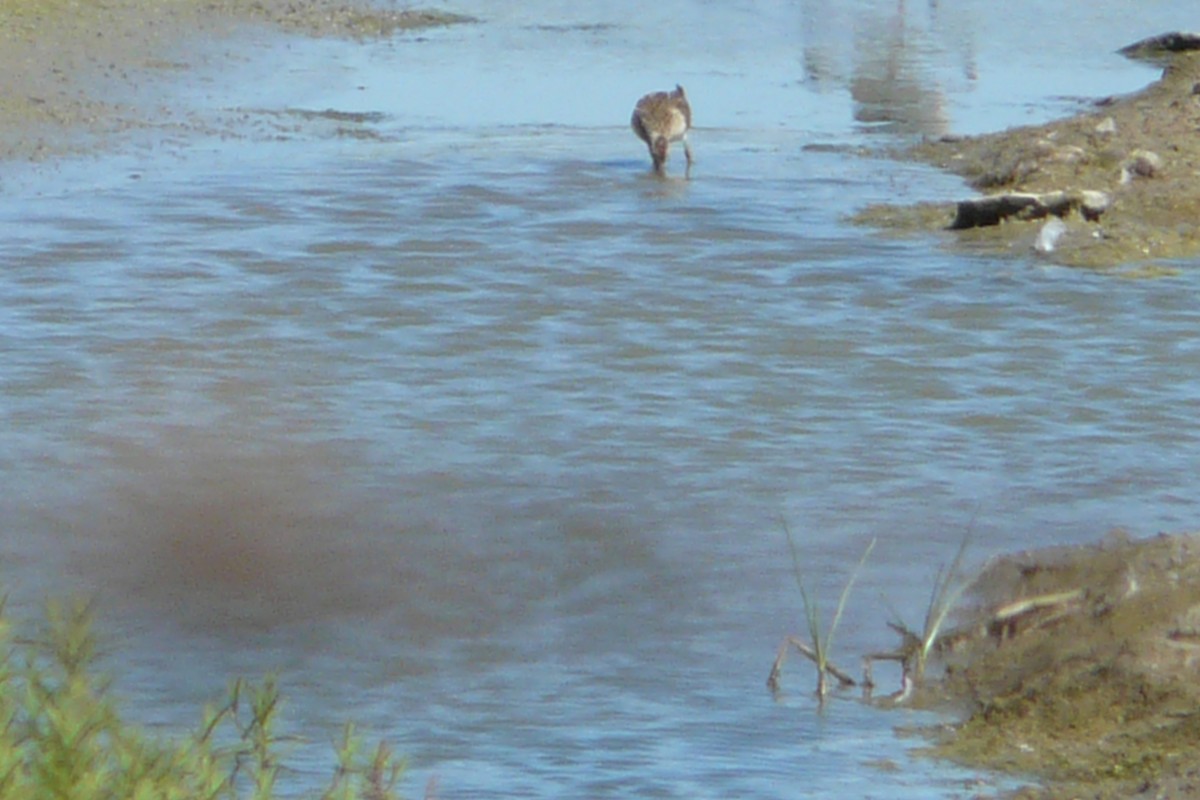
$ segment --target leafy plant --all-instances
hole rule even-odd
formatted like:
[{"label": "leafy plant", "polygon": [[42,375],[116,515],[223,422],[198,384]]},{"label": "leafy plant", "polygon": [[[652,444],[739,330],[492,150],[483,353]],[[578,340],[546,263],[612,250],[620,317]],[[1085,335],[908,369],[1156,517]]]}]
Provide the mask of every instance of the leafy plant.
[{"label": "leafy plant", "polygon": [[[283,767],[280,747],[287,741],[276,733],[281,702],[276,679],[269,677],[257,686],[237,679],[222,706],[205,708],[199,730],[177,742],[152,738],[137,727],[121,721],[107,680],[97,676],[98,645],[92,630],[92,608],[82,603],[49,603],[43,628],[33,639],[17,639],[0,602],[0,796],[6,800],[111,800],[115,798],[138,800],[268,800],[276,796]],[[385,743],[363,758],[361,739],[348,724],[337,752],[338,765],[327,790],[315,796],[330,800],[399,800],[395,789],[404,768]]]}]

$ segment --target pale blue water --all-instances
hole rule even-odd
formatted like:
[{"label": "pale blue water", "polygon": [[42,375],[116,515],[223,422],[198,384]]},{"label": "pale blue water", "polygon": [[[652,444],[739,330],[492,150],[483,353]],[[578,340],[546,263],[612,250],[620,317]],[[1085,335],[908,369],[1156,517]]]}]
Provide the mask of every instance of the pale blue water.
[{"label": "pale blue water", "polygon": [[[137,142],[112,155],[9,170],[0,215],[0,406],[6,554],[21,609],[52,586],[97,592],[117,683],[137,717],[170,730],[189,725],[232,675],[281,671],[291,726],[313,743],[298,750],[300,791],[328,767],[326,747],[348,717],[410,756],[410,796],[437,775],[441,797],[928,797],[972,794],[976,776],[910,757],[893,727],[930,720],[840,699],[818,714],[808,665],[792,660],[779,701],[763,685],[778,642],[803,624],[782,528],[787,520],[828,608],[869,539],[880,540],[835,642],[839,662],[891,645],[890,607],[916,624],[933,574],[971,526],[974,562],[1013,548],[1090,540],[1119,525],[1141,534],[1195,527],[1200,348],[1195,271],[1143,281],[1066,270],[1030,256],[999,260],[953,252],[939,235],[897,240],[846,225],[844,216],[870,201],[960,197],[959,181],[922,168],[847,154],[895,138],[985,129],[1067,113],[1085,97],[1135,89],[1155,74],[1110,54],[1134,38],[1188,25],[1176,3],[1040,9],[858,2],[831,11],[822,4],[541,4],[457,4],[483,22],[381,43],[286,41],[255,31],[242,49],[260,54],[237,74],[179,88],[184,103],[221,124],[248,114],[241,138],[181,137],[160,148]],[[638,95],[680,81],[696,106],[694,180],[656,181],[626,119]],[[361,123],[294,113],[329,110],[367,114]],[[864,765],[884,758],[901,765],[895,774]]]}]

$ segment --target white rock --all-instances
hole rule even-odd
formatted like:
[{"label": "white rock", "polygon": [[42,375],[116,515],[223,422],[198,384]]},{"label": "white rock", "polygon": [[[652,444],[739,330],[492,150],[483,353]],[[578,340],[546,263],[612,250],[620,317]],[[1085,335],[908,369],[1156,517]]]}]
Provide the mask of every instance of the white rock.
[{"label": "white rock", "polygon": [[1066,224],[1060,219],[1056,217],[1046,222],[1041,228],[1033,245],[1037,253],[1048,254],[1054,251],[1058,243],[1067,230]]},{"label": "white rock", "polygon": [[1079,195],[1079,206],[1081,214],[1086,220],[1095,221],[1111,206],[1112,198],[1108,193],[1096,190],[1080,190]]},{"label": "white rock", "polygon": [[1121,184],[1126,184],[1135,178],[1152,178],[1161,173],[1163,166],[1162,158],[1156,153],[1146,150],[1134,150],[1122,164]]}]

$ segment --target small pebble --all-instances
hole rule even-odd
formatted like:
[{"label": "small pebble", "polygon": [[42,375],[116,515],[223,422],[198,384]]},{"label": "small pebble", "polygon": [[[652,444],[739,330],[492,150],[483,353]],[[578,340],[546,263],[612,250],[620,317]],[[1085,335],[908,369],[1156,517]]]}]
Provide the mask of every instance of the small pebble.
[{"label": "small pebble", "polygon": [[1162,158],[1154,152],[1145,150],[1134,150],[1122,165],[1121,183],[1126,184],[1135,178],[1154,178],[1161,172],[1163,165]]},{"label": "small pebble", "polygon": [[1086,151],[1080,147],[1072,145],[1068,145],[1063,147],[1056,149],[1051,156],[1051,160],[1062,163],[1073,164],[1086,161],[1087,157]]},{"label": "small pebble", "polygon": [[1106,192],[1094,190],[1082,190],[1079,194],[1079,207],[1081,215],[1088,221],[1097,221],[1102,214],[1111,206],[1112,200],[1111,196]]}]

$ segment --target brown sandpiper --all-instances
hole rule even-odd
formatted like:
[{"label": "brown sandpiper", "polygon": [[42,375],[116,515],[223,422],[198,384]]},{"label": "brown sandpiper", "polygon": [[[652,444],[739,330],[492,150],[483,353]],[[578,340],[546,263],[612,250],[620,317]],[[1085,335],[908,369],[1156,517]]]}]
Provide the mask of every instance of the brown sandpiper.
[{"label": "brown sandpiper", "polygon": [[689,173],[693,160],[691,149],[686,136],[691,127],[691,108],[684,88],[677,84],[673,92],[661,91],[645,95],[637,102],[631,118],[631,126],[637,136],[647,144],[656,173],[663,175],[670,142],[682,141]]}]

